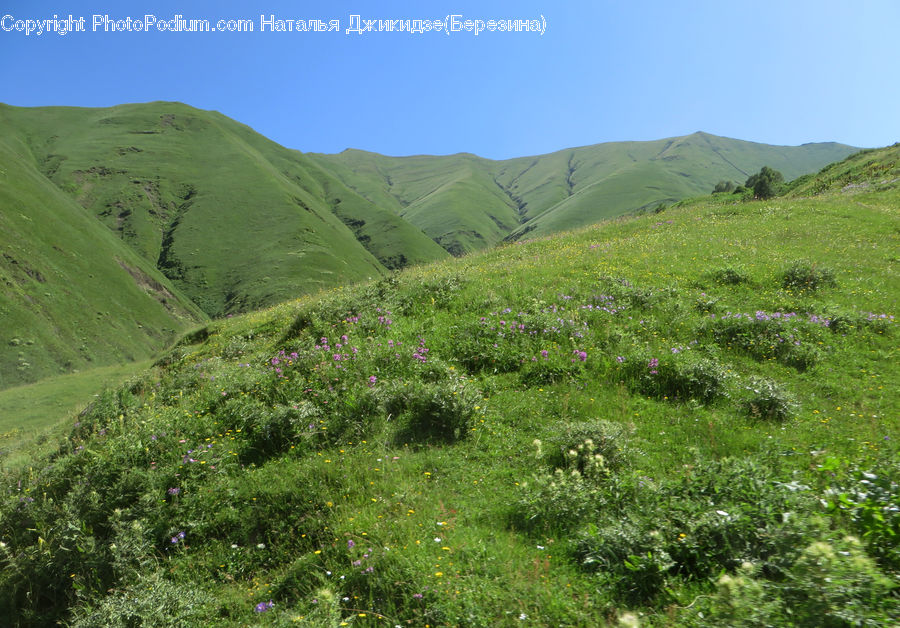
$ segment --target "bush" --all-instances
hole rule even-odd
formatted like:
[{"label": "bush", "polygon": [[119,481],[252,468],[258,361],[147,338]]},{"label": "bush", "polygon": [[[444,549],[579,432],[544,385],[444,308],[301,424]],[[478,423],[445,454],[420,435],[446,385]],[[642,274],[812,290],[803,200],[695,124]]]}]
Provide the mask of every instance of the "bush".
[{"label": "bush", "polygon": [[716,361],[708,358],[697,358],[681,353],[660,358],[633,357],[625,361],[625,370],[629,377],[632,386],[645,395],[661,398],[684,401],[692,399],[708,403],[725,394],[726,384],[728,377],[726,369]]},{"label": "bush", "polygon": [[751,396],[743,402],[744,411],[751,417],[767,420],[783,421],[793,416],[797,407],[797,403],[793,396],[782,389],[776,382],[766,379],[754,379],[745,389]]},{"label": "bush", "polygon": [[900,617],[900,602],[890,593],[898,586],[887,577],[863,551],[859,540],[851,536],[841,538],[816,541],[805,546],[795,557],[782,580],[775,581],[764,578],[758,565],[747,561],[733,575],[723,574],[718,579],[716,593],[695,608],[683,610],[680,624],[691,626],[732,626],[741,627],[781,625],[838,627],[895,625]]},{"label": "bush", "polygon": [[105,597],[95,606],[78,608],[71,623],[74,628],[88,628],[98,626],[167,626],[188,628],[200,624],[203,616],[203,605],[208,602],[208,597],[193,585],[177,585],[155,574],[149,576],[142,578],[120,591]]},{"label": "bush", "polygon": [[725,285],[737,285],[749,282],[749,278],[745,272],[739,268],[726,267],[713,272],[713,279],[718,283]]},{"label": "bush", "polygon": [[582,533],[577,544],[577,553],[582,557],[582,566],[605,575],[619,596],[629,604],[637,604],[650,601],[663,591],[669,579],[669,571],[675,564],[665,547],[665,542],[658,530],[647,530],[642,526],[631,521],[625,520],[603,528],[591,525]]},{"label": "bush", "polygon": [[601,419],[595,419],[584,422],[555,424],[554,435],[551,440],[552,450],[549,456],[549,462],[555,466],[565,466],[567,453],[575,449],[589,441],[591,453],[602,455],[605,467],[612,471],[620,470],[625,466],[633,452],[629,442],[635,427]]},{"label": "bush", "polygon": [[771,198],[779,194],[783,186],[784,177],[781,173],[767,166],[763,166],[759,173],[750,176],[745,183],[746,187],[752,189],[755,197],[763,200]]},{"label": "bush", "polygon": [[602,455],[594,453],[594,444],[587,440],[565,454],[566,468],[556,468],[553,472],[543,471],[535,474],[530,482],[523,483],[514,507],[513,524],[520,528],[545,531],[569,529],[576,526],[599,508],[603,498],[601,483],[608,473]]},{"label": "bush", "polygon": [[476,405],[483,396],[475,387],[460,379],[451,379],[437,382],[425,383],[415,380],[393,385],[384,393],[384,408],[388,415],[395,417],[399,425],[396,437],[397,442],[448,442],[465,438],[469,432]]},{"label": "bush", "polygon": [[864,470],[852,467],[849,477],[837,483],[825,492],[825,504],[829,511],[846,515],[851,525],[869,546],[871,552],[885,565],[895,570],[900,569],[900,463],[885,463],[880,468]]},{"label": "bush", "polygon": [[793,367],[802,372],[814,367],[821,360],[821,351],[816,343],[825,337],[824,326],[819,323],[800,318],[795,312],[786,314],[778,312],[770,314],[758,310],[755,315],[743,314],[730,314],[714,319],[709,319],[701,324],[700,332],[709,337],[717,344],[726,349],[737,348],[743,350],[756,360],[761,361],[773,359],[782,364]]},{"label": "bush", "polygon": [[782,288],[799,291],[816,291],[821,288],[828,287],[834,287],[836,283],[833,272],[828,268],[802,261],[797,261],[782,273]]}]

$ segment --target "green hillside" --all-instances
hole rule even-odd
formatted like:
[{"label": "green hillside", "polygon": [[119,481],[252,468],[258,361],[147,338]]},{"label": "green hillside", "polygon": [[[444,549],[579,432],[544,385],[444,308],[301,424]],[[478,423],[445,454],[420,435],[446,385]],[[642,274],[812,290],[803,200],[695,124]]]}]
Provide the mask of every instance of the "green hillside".
[{"label": "green hillside", "polygon": [[895,187],[900,180],[900,142],[888,148],[858,151],[841,161],[830,164],[817,173],[796,178],[789,187],[788,194],[795,197],[815,195],[839,190],[846,194],[863,193],[879,189]]},{"label": "green hillside", "polygon": [[0,389],[79,369],[144,359],[170,344],[185,329],[206,317],[160,273],[43,176],[29,146],[19,138],[6,135],[0,139],[0,335]]},{"label": "green hillside", "polygon": [[[2,188],[0,247],[7,252],[0,265],[10,287],[0,319],[11,348],[0,357],[0,388],[96,364],[144,358],[194,321],[245,312],[325,289],[383,276],[390,271],[489,248],[503,241],[544,235],[709,191],[719,179],[741,179],[765,163],[782,171],[789,179],[846,156],[852,148],[835,144],[775,147],[698,134],[669,140],[603,144],[521,159],[493,161],[467,154],[394,158],[355,150],[335,155],[306,154],[284,148],[221,114],[174,103],[157,102],[95,109],[62,107],[22,108],[0,105],[3,176],[16,184]],[[115,321],[112,332],[105,326],[104,316]]]},{"label": "green hillside", "polygon": [[698,132],[684,137],[646,142],[615,142],[564,150],[552,154],[493,162],[471,155],[394,157],[349,150],[336,155],[309,155],[328,167],[349,186],[374,203],[394,210],[455,254],[485,248],[501,241],[540,236],[589,224],[638,210],[709,192],[719,180],[743,181],[767,164],[791,179],[814,171],[857,150],[837,143],[809,144],[797,147],[773,146],[724,138]]},{"label": "green hillside", "polygon": [[222,115],[172,103],[153,103],[92,110],[63,108],[6,109],[13,126],[28,139],[47,176],[119,235],[148,261],[158,267],[210,316],[250,309],[329,286],[379,276],[384,268],[357,240],[352,232],[328,207],[323,197],[300,186],[291,178],[296,174],[278,167],[269,160],[270,153],[288,152]]},{"label": "green hillside", "polygon": [[[884,626],[900,624],[900,424],[897,311],[900,292],[900,182],[884,176],[898,167],[896,147],[844,162],[855,187],[847,190],[838,165],[804,181],[820,194],[741,203],[724,194],[678,204],[658,213],[621,219],[435,263],[209,324],[179,341],[150,371],[103,395],[76,417],[50,457],[37,453],[0,477],[0,622],[13,627],[151,625],[218,626]],[[393,193],[364,173],[356,190],[364,198],[389,194],[412,207],[437,178],[412,193],[413,172],[427,159],[407,161],[409,182],[391,176]],[[484,183],[466,167],[474,158],[456,155],[451,179],[463,189]],[[379,159],[353,154],[358,169],[380,167]]]}]

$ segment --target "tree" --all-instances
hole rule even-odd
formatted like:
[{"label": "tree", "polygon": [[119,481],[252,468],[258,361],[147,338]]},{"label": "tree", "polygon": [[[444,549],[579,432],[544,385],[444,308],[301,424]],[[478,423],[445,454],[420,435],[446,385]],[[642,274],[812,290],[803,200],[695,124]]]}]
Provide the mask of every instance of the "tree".
[{"label": "tree", "polygon": [[752,189],[756,198],[763,199],[768,199],[777,195],[779,191],[780,185],[784,180],[783,174],[767,166],[763,166],[759,173],[750,176],[745,183],[745,187]]},{"label": "tree", "polygon": [[733,181],[725,181],[723,180],[718,182],[714,188],[713,193],[727,193],[729,194],[734,192],[737,186]]}]

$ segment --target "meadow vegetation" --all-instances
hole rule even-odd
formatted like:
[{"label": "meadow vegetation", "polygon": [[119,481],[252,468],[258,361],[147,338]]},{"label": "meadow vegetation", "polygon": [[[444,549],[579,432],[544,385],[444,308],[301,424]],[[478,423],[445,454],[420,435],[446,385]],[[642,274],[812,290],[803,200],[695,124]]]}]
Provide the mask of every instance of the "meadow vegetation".
[{"label": "meadow vegetation", "polygon": [[[884,626],[900,622],[900,467],[898,453],[897,305],[900,186],[896,183],[747,202],[720,194],[570,232],[415,268],[199,327],[159,358],[152,368],[103,394],[69,422],[54,449],[3,472],[0,510],[0,616],[8,625],[341,626],[724,626]],[[864,161],[847,161],[845,170],[865,168]]]}]

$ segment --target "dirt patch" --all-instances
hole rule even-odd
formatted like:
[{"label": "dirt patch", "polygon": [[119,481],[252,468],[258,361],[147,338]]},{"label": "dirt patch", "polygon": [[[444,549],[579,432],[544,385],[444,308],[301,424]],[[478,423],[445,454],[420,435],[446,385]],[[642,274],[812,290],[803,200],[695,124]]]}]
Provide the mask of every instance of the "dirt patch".
[{"label": "dirt patch", "polygon": [[23,274],[40,283],[46,283],[46,279],[40,271],[31,267],[24,262],[21,262],[4,252],[3,257],[17,282],[21,284],[26,280],[21,276]]},{"label": "dirt patch", "polygon": [[131,267],[121,259],[116,258],[116,262],[127,272],[130,274],[140,288],[155,299],[173,314],[177,314],[176,307],[177,299],[169,290],[158,281],[150,276],[140,269]]}]

